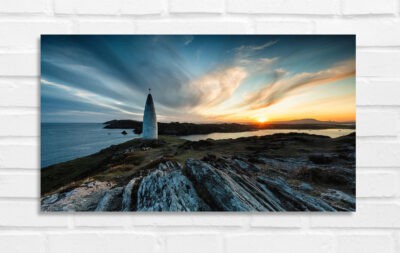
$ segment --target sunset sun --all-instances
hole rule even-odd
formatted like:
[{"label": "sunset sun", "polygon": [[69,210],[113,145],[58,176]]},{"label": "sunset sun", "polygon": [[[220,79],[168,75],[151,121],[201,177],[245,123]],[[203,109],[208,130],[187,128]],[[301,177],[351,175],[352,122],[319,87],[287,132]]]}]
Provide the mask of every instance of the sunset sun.
[{"label": "sunset sun", "polygon": [[268,119],[264,116],[260,116],[262,117],[258,117],[257,121],[260,123],[264,123],[268,121]]}]

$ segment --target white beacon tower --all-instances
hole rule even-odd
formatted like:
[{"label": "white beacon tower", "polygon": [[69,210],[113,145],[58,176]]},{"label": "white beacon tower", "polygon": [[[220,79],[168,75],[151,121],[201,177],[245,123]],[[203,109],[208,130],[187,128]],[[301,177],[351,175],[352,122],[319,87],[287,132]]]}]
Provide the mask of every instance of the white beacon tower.
[{"label": "white beacon tower", "polygon": [[148,94],[145,106],[143,119],[142,136],[143,139],[158,139],[158,130],[156,114],[153,99],[151,93],[150,94],[151,89],[149,89],[149,94]]}]

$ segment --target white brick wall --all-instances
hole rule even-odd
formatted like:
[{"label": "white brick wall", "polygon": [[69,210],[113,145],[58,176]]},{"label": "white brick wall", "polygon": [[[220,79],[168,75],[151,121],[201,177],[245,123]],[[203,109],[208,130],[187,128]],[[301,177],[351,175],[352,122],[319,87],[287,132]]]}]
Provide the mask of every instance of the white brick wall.
[{"label": "white brick wall", "polygon": [[[341,252],[400,252],[400,25],[400,0],[201,0],[197,1],[177,0],[92,0],[88,1],[70,0],[1,0],[0,5],[0,252],[42,252],[47,253],[70,252],[292,252]],[[353,214],[321,214],[299,213],[261,214],[257,213],[155,214],[40,214],[38,205],[39,189],[39,46],[38,41],[40,33],[261,33],[324,33],[357,33],[357,212]]]}]

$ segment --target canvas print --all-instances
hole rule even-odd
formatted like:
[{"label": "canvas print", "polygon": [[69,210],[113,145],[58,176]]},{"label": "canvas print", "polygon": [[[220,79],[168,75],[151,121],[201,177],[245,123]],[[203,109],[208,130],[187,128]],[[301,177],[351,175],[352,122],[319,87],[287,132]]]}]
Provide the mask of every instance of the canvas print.
[{"label": "canvas print", "polygon": [[355,103],[355,36],[351,35],[41,35],[41,212],[168,212],[229,211],[256,212],[315,211],[324,212],[355,211],[355,151],[356,112]]}]

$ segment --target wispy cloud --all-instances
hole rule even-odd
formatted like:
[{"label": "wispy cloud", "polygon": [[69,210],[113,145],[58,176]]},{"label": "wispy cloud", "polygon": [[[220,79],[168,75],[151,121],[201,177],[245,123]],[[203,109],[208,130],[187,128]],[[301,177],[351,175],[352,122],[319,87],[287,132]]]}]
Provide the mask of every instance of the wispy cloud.
[{"label": "wispy cloud", "polygon": [[266,72],[271,69],[271,66],[277,62],[279,58],[277,57],[263,57],[258,54],[263,51],[267,48],[274,45],[279,41],[275,40],[273,41],[269,41],[263,44],[257,45],[243,45],[234,49],[235,56],[234,63],[239,66],[245,67],[248,71],[252,73],[256,73],[262,71]]},{"label": "wispy cloud", "polygon": [[281,78],[285,75],[285,71],[280,69],[275,70],[275,80],[256,92],[252,93],[246,95],[244,100],[239,106],[246,106],[253,110],[267,107],[272,105],[287,97],[293,93],[301,89],[314,86],[322,85],[356,75],[355,74],[355,63],[354,59],[342,62],[335,65],[330,68],[315,72],[303,72],[287,78]]},{"label": "wispy cloud", "polygon": [[189,85],[188,89],[193,95],[197,96],[199,103],[194,107],[194,111],[195,111],[201,114],[209,114],[211,108],[215,109],[219,105],[229,99],[236,90],[247,76],[246,72],[243,68],[237,67],[233,67],[213,72],[193,81]]},{"label": "wispy cloud", "polygon": [[263,44],[259,45],[243,45],[234,49],[235,53],[240,56],[247,56],[261,50],[267,49],[266,48],[274,45],[279,41],[275,40],[273,41],[269,41]]},{"label": "wispy cloud", "polygon": [[64,84],[54,82],[46,80],[47,79],[41,79],[41,84],[43,85],[47,85],[52,86],[65,91],[69,93],[71,95],[77,97],[81,100],[88,103],[98,106],[103,107],[117,111],[125,114],[132,115],[143,115],[140,113],[135,113],[131,111],[122,108],[118,106],[122,104],[119,101],[111,99],[112,98],[104,97],[99,95],[85,90],[74,88],[71,87]]},{"label": "wispy cloud", "polygon": [[186,36],[185,38],[184,45],[189,45],[191,42],[192,44],[192,42],[194,38],[194,36]]}]

